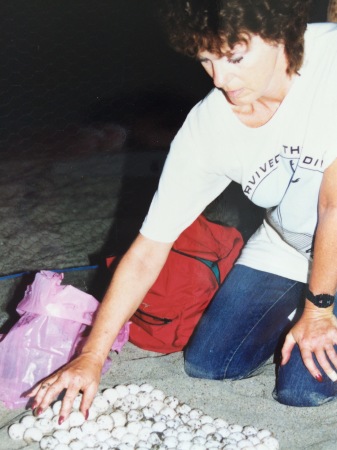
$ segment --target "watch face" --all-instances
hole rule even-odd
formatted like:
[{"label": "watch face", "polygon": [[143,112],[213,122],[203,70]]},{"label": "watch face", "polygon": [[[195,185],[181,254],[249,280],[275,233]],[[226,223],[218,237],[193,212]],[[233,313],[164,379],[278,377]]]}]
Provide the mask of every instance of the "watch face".
[{"label": "watch face", "polygon": [[314,297],[315,300],[312,302],[317,306],[323,308],[325,308],[331,306],[334,302],[334,296],[333,296],[326,294],[319,294],[315,296]]}]

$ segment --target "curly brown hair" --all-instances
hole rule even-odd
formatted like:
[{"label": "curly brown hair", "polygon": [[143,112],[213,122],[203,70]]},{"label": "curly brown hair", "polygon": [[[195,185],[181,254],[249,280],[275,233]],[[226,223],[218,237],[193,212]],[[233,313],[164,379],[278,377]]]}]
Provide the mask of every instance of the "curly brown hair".
[{"label": "curly brown hair", "polygon": [[221,49],[225,44],[230,48],[243,39],[244,34],[256,34],[268,42],[284,43],[286,56],[288,61],[287,74],[297,73],[303,63],[304,47],[304,35],[307,25],[311,0],[166,0],[161,10],[161,15],[168,33],[169,40],[172,47],[179,52],[195,58],[200,51],[207,51],[221,55]]}]

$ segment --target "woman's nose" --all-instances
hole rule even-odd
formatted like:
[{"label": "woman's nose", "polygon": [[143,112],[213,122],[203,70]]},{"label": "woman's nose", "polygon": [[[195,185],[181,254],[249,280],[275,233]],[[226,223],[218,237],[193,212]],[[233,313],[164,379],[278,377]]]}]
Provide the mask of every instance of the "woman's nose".
[{"label": "woman's nose", "polygon": [[213,67],[213,76],[212,76],[215,87],[222,89],[226,88],[233,77],[233,75],[231,72],[230,68],[221,63],[219,64],[214,64]]}]

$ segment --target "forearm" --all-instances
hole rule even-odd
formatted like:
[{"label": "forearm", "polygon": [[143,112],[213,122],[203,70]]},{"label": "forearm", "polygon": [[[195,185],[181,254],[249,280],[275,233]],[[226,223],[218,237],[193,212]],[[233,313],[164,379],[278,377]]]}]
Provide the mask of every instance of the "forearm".
[{"label": "forearm", "polygon": [[[313,264],[309,284],[309,289],[314,295],[321,294],[326,294],[335,295],[337,288],[337,267],[336,263],[337,249],[337,208],[334,207],[320,208],[319,218],[315,240]],[[314,319],[315,317],[320,318],[332,316],[333,311],[333,305],[327,308],[319,308],[307,299],[306,300],[304,314]]]},{"label": "forearm", "polygon": [[314,293],[326,293],[334,295],[337,289],[337,266],[336,262],[337,256],[337,206],[330,206],[321,210],[319,214],[319,219],[315,239],[313,265],[309,282],[310,290]]},{"label": "forearm", "polygon": [[89,353],[95,356],[99,364],[103,364],[118,333],[121,328],[132,315],[139,305],[148,291],[156,280],[166,260],[171,245],[156,243],[153,247],[147,248],[142,237],[139,237],[124,256],[117,268],[100,307],[91,332],[86,344],[83,349],[83,353]]}]

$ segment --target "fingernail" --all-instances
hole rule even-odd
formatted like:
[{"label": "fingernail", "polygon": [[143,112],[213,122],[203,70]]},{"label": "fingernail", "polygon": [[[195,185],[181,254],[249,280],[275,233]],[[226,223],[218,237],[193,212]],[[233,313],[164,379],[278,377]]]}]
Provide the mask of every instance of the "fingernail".
[{"label": "fingernail", "polygon": [[36,408],[37,404],[37,403],[35,400],[31,405],[31,409],[35,410],[34,409]]},{"label": "fingernail", "polygon": [[85,420],[87,420],[89,416],[89,410],[86,410],[85,415]]},{"label": "fingernail", "polygon": [[41,408],[40,406],[37,410],[37,413],[36,413],[38,417],[41,413],[42,415],[43,410],[42,406]]},{"label": "fingernail", "polygon": [[58,420],[58,424],[61,425],[62,425],[62,424],[64,421],[64,416],[60,416]]},{"label": "fingernail", "polygon": [[323,378],[321,374],[317,374],[315,377],[316,380],[321,383],[322,381],[323,383]]}]

